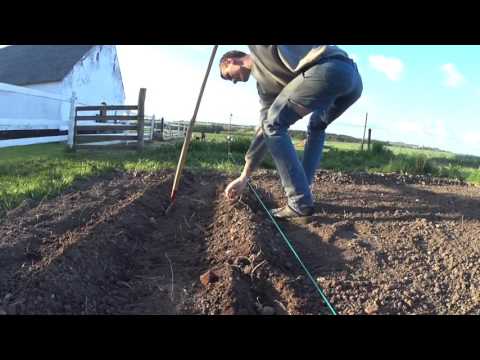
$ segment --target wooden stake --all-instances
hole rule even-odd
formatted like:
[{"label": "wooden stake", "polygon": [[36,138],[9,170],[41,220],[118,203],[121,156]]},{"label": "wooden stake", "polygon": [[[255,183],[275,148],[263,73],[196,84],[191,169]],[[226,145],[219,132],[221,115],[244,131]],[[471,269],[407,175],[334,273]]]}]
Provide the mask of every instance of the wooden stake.
[{"label": "wooden stake", "polygon": [[74,144],[75,132],[76,131],[75,127],[76,119],[75,120],[76,113],[75,104],[76,100],[76,96],[75,92],[72,92],[72,96],[70,102],[70,112],[69,121],[68,140],[67,142],[68,148],[72,149],[74,148]]},{"label": "wooden stake", "polygon": [[219,45],[215,45],[212,51],[209,64],[205,75],[197,101],[194,113],[187,131],[182,148],[179,161],[177,167],[173,185],[171,193],[171,205],[167,209],[166,214],[169,211],[175,199],[179,184],[182,172],[186,162],[187,155],[196,118],[198,111],[205,87],[212,65],[218,46]]},{"label": "wooden stake", "polygon": [[362,140],[361,149],[363,152],[364,147],[365,137],[367,125],[368,113],[367,111],[366,115],[364,129],[363,137]]},{"label": "wooden stake", "polygon": [[138,142],[138,151],[142,151],[144,148],[144,106],[146,93],[146,89],[145,88],[141,88],[139,93],[138,106],[138,118],[137,122]]}]

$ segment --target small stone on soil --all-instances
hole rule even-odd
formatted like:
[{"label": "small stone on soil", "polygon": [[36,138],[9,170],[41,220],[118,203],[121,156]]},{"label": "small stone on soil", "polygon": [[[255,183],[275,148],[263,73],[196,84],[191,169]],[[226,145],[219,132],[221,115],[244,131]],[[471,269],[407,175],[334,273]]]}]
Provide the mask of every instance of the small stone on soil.
[{"label": "small stone on soil", "polygon": [[378,312],[379,308],[377,304],[373,303],[374,304],[369,304],[365,309],[366,314],[370,315],[374,314]]},{"label": "small stone on soil", "polygon": [[219,280],[219,276],[212,271],[210,270],[200,276],[200,280],[203,285],[206,286]]}]

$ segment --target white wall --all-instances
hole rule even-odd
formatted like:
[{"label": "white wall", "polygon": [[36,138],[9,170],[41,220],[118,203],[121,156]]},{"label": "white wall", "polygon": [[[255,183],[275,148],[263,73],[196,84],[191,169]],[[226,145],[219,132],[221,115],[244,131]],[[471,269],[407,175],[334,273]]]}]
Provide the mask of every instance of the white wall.
[{"label": "white wall", "polygon": [[[125,103],[125,95],[123,83],[117,55],[116,46],[108,45],[99,45],[93,47],[74,67],[70,73],[60,82],[56,82],[28,85],[27,88],[53,93],[67,98],[71,98],[72,92],[76,92],[77,102],[84,105],[99,105],[103,102],[114,105],[121,105]],[[63,118],[68,119],[68,113],[65,113]]]},{"label": "white wall", "polygon": [[[56,129],[65,130],[69,129],[70,99],[73,91],[75,92],[79,103],[90,105],[98,105],[102,102],[109,104],[125,104],[125,94],[115,46],[107,45],[99,45],[94,47],[77,63],[69,74],[60,82],[37,84],[21,87],[0,83],[0,130],[43,129]],[[4,146],[8,143],[22,144],[26,141],[18,140],[8,140],[0,141]],[[34,139],[30,139],[26,142],[35,141]]]},{"label": "white wall", "polygon": [[[12,85],[0,83],[0,130],[17,130],[40,129],[59,129],[64,130],[68,129],[68,121],[65,120],[64,114],[69,114],[70,104],[69,99],[65,99],[55,94],[40,91]],[[56,136],[54,137],[48,137],[21,139],[0,140],[0,148],[4,147],[60,141],[65,141],[67,136]]]},{"label": "white wall", "polygon": [[109,45],[99,45],[94,47],[76,64],[72,70],[61,82],[57,82],[29,85],[27,87],[33,89],[54,93],[65,97],[70,98],[73,90],[75,92],[79,102],[90,105],[98,105],[102,102],[119,105],[124,104],[125,100],[125,94],[115,46]]},{"label": "white wall", "polygon": [[93,47],[87,54],[74,68],[63,81],[63,88],[75,91],[79,102],[91,105],[98,105],[102,102],[109,104],[124,104],[125,100],[125,95],[115,46],[105,45],[102,45]]},{"label": "white wall", "polygon": [[58,95],[63,96],[68,93],[68,89],[64,89],[62,82],[63,81],[57,81],[59,82],[54,82],[38,84],[34,84],[23,86],[26,87],[26,88],[54,94]]},{"label": "white wall", "polygon": [[70,105],[69,100],[54,94],[12,85],[0,83],[0,130],[16,130],[39,129],[60,129],[65,122],[64,113],[69,113]]}]

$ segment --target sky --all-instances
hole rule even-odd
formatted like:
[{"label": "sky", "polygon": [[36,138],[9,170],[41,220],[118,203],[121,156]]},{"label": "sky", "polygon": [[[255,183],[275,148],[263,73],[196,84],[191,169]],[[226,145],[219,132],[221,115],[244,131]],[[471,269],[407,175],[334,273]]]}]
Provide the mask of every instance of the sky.
[{"label": "sky", "polygon": [[[461,154],[480,155],[480,72],[477,67],[480,56],[480,45],[345,45],[337,44],[356,61],[363,80],[364,90],[361,98],[339,118],[328,127],[327,132],[348,135],[359,138],[363,137],[365,117],[368,112],[368,128],[372,128],[372,138],[387,141],[439,148]],[[118,57],[126,94],[126,103],[136,104],[140,87],[147,87],[146,114],[164,118],[168,121],[185,120],[189,121],[192,117],[201,85],[206,71],[213,45],[117,45]],[[218,62],[222,54],[233,49],[249,52],[246,45],[220,45],[205,90],[196,121],[227,123],[231,114],[233,124],[258,125],[259,111],[259,102],[254,78],[250,78],[249,82],[234,84],[219,77]],[[307,116],[293,125],[292,129],[305,129],[309,120]]]},{"label": "sky", "polygon": [[[354,136],[360,139],[363,135],[365,118],[368,112],[368,128],[372,128],[372,138],[376,139],[438,148],[461,154],[480,155],[480,74],[477,63],[480,59],[480,46],[468,45],[336,45],[347,51],[357,64],[365,86],[361,99],[330,125],[326,132]],[[139,87],[147,87],[146,113],[162,116],[167,120],[190,120],[193,114],[198,95],[213,45],[191,45],[121,46],[117,48],[128,103],[136,103]],[[218,71],[218,61],[223,53],[235,49],[249,52],[246,45],[220,45],[218,50],[199,110],[197,121],[219,122],[228,123],[230,114],[234,124],[257,125],[259,116],[259,102],[254,79],[250,78],[249,82],[236,84],[220,79]],[[309,120],[307,116],[293,125],[291,129],[306,129]]]}]

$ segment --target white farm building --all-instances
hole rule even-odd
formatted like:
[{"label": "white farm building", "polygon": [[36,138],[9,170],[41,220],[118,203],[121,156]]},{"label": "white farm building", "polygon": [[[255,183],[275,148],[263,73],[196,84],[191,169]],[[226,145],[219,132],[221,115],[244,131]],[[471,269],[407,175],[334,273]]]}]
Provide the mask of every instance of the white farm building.
[{"label": "white farm building", "polygon": [[76,104],[91,105],[99,105],[103,102],[107,104],[122,105],[125,101],[125,93],[116,48],[111,45],[14,45],[0,49],[0,147],[51,141],[54,137],[56,141],[65,141],[69,124],[72,94],[76,95]]}]

